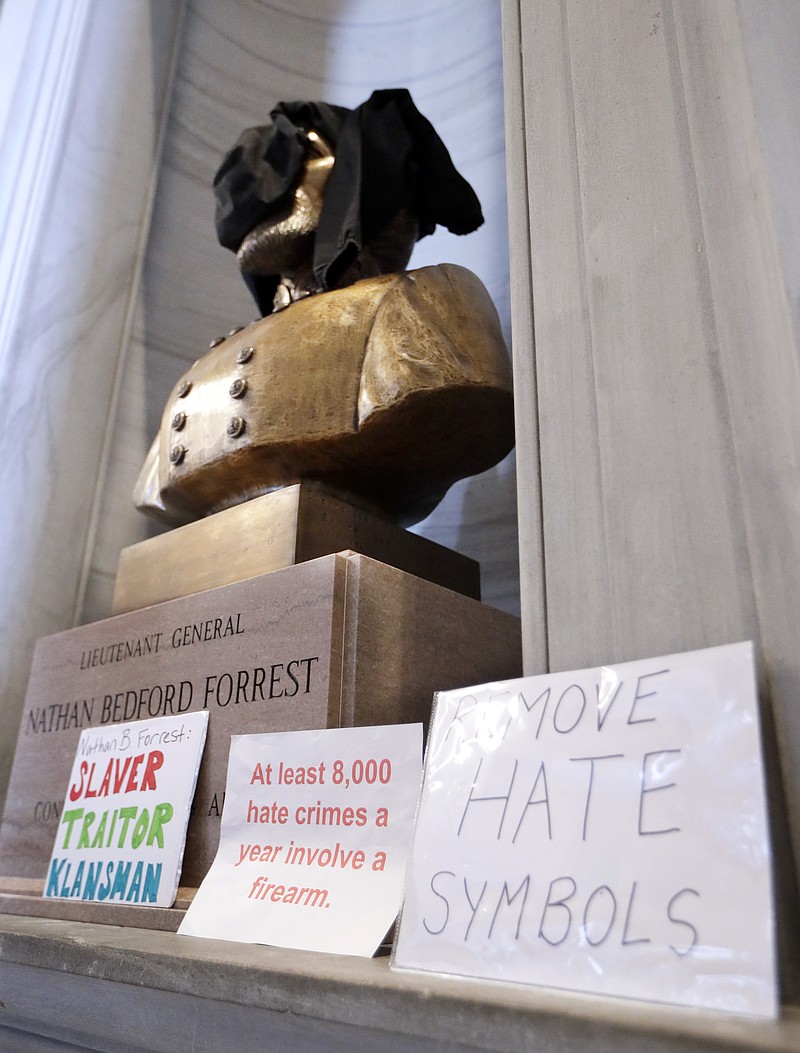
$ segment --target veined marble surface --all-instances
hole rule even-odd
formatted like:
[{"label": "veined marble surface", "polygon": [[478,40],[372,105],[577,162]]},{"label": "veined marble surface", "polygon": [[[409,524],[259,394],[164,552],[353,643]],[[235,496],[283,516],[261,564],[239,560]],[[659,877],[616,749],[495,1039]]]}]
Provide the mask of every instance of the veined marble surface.
[{"label": "veined marble surface", "polygon": [[[112,424],[117,372],[124,360],[130,333],[130,310],[149,207],[180,4],[170,0],[61,0],[38,5],[30,36],[16,42],[25,53],[18,70],[29,79],[19,83],[5,133],[24,131],[23,163],[12,175],[17,192],[12,215],[0,217],[0,231],[4,237],[23,219],[25,233],[11,242],[16,288],[4,284],[0,372],[3,424],[0,430],[0,555],[3,583],[0,624],[0,797],[12,758],[33,649],[37,637],[68,628],[81,613],[85,556],[92,546],[95,501],[109,428]],[[5,177],[12,159],[4,154]]]},{"label": "veined marble surface", "polygon": [[[404,6],[383,0],[189,0],[132,340],[129,346],[105,484],[98,501],[96,543],[92,552],[81,621],[107,616],[120,549],[160,529],[132,508],[131,493],[141,462],[158,425],[168,392],[180,373],[206,349],[211,339],[255,318],[256,310],[240,277],[234,255],[219,246],[214,232],[212,181],[218,165],[243,128],[263,122],[276,101],[311,97],[350,106],[363,102],[375,88],[405,86],[446,143],[457,166],[479,193],[486,222],[478,232],[462,239],[441,231],[419,243],[410,266],[454,261],[475,271],[489,288],[510,341],[500,5],[492,0],[409,0]],[[491,471],[456,485],[417,532],[481,561],[485,601],[518,614],[519,592],[514,455]]]}]

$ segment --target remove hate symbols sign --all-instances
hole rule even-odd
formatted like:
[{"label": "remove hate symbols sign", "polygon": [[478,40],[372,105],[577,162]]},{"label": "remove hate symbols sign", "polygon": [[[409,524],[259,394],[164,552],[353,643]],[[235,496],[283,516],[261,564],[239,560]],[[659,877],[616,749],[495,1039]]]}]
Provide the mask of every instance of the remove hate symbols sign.
[{"label": "remove hate symbols sign", "polygon": [[405,901],[392,963],[396,966],[770,1016],[776,1012],[770,855],[751,644],[735,645],[592,670],[527,678],[438,694],[426,761],[422,797],[410,855]]}]

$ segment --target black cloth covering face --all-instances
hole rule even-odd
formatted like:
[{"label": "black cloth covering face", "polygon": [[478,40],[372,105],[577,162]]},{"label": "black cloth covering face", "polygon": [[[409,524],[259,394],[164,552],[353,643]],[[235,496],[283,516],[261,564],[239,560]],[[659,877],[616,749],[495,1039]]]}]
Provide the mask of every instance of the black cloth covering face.
[{"label": "black cloth covering face", "polygon": [[[288,210],[306,158],[305,134],[314,129],[334,149],[335,161],[328,181],[319,226],[316,232],[313,267],[316,280],[322,290],[336,288],[338,279],[357,256],[402,208],[414,214],[419,227],[418,238],[431,234],[439,223],[455,234],[468,234],[484,222],[478,198],[469,183],[458,173],[446,148],[430,122],[419,112],[406,88],[374,91],[370,98],[354,110],[314,101],[280,103],[270,112],[271,123],[245,130],[225,158],[214,179],[217,236],[222,245],[236,252],[247,233],[259,224]],[[279,276],[243,275],[263,314],[270,314]]]}]

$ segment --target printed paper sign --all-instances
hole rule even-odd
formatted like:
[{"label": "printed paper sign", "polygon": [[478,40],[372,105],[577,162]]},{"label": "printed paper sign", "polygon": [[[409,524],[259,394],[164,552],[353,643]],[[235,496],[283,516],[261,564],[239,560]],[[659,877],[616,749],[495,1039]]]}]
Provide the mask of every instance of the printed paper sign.
[{"label": "printed paper sign", "polygon": [[178,931],[182,934],[362,956],[374,954],[399,911],[408,848],[421,779],[422,728],[417,724],[238,736],[232,738],[219,851]]},{"label": "printed paper sign", "polygon": [[175,901],[189,815],[208,725],[207,711],[107,727],[83,730],[78,744],[43,893],[47,897],[168,907]]},{"label": "printed paper sign", "polygon": [[770,858],[751,644],[740,644],[593,670],[533,677],[438,694],[394,960],[396,966],[763,1015],[776,1014]]}]

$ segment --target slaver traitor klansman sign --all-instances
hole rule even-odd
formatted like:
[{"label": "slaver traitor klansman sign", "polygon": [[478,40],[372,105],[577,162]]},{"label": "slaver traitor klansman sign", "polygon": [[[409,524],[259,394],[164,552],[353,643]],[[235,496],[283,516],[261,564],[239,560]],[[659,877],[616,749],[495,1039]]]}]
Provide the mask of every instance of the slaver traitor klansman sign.
[{"label": "slaver traitor klansman sign", "polygon": [[189,813],[207,729],[208,710],[83,730],[81,734],[69,781],[44,888],[46,898],[171,907],[177,891]]}]

